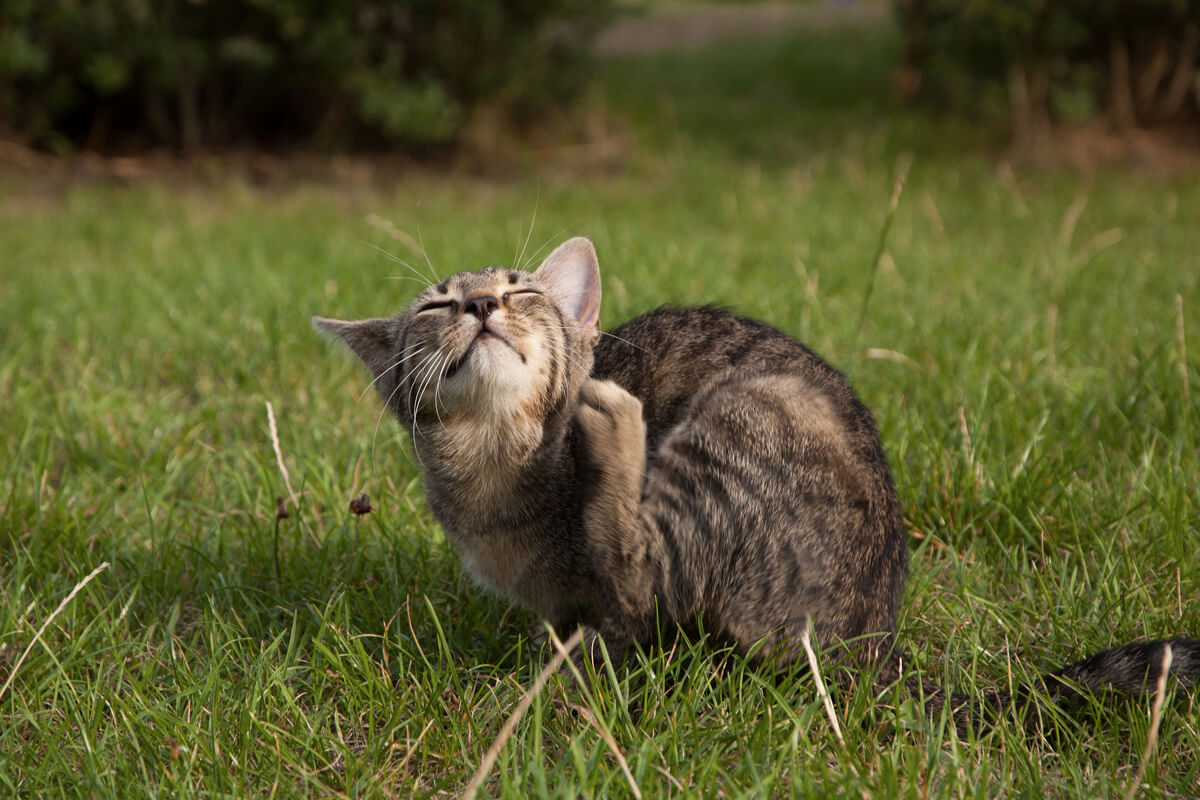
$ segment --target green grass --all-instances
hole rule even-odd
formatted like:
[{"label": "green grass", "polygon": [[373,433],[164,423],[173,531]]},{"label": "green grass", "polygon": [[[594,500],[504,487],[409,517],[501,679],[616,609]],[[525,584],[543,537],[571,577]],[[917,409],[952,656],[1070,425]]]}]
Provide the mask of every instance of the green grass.
[{"label": "green grass", "polygon": [[[210,188],[75,186],[60,193],[13,178],[0,187],[0,682],[33,645],[0,702],[0,793],[17,796],[427,796],[459,793],[547,656],[528,641],[537,621],[469,583],[423,503],[417,469],[397,425],[384,418],[357,364],[309,330],[312,312],[349,317],[391,313],[417,289],[373,244],[423,267],[422,257],[367,218],[374,214],[422,241],[439,273],[512,260],[537,212],[530,248],[577,233],[594,237],[602,260],[606,326],[663,303],[717,302],[770,321],[808,342],[846,371],[879,420],[914,537],[900,630],[917,670],[960,689],[1002,685],[1131,638],[1200,633],[1199,249],[1200,181],[1115,171],[1010,175],[993,163],[994,133],[895,107],[886,90],[892,37],[853,31],[621,61],[605,67],[605,103],[637,146],[623,172],[562,180],[558,169],[513,183],[424,173],[383,188],[316,184],[261,192],[234,180]],[[1109,796],[1123,793],[1136,773],[1149,728],[1147,699],[1095,698],[1060,742],[1039,741],[1008,720],[986,741],[960,743],[898,695],[834,688],[846,746],[836,742],[806,671],[772,677],[701,648],[652,653],[585,692],[556,677],[506,743],[485,790],[498,796],[628,796],[625,778],[588,715],[612,732],[645,796]],[[1145,796],[1194,797],[1200,789],[1200,717],[1180,691],[1167,708],[1145,779]],[[915,154],[861,332],[856,327],[899,155]],[[301,506],[275,530],[275,497],[287,494],[268,435],[266,401],[278,416],[280,446]],[[35,643],[34,635],[82,578],[105,560],[111,565],[81,589]],[[377,510],[355,520],[346,505],[363,490]],[[1181,295],[1189,356],[1182,363],[1174,305]]]}]

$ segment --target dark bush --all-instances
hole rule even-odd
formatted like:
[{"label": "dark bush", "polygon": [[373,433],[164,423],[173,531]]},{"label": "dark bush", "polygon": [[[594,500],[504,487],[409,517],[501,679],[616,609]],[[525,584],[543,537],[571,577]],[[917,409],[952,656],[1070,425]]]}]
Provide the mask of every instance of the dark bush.
[{"label": "dark bush", "polygon": [[87,147],[98,150],[163,144],[184,150],[245,144],[298,144],[337,147],[390,143],[423,146],[450,142],[483,103],[519,120],[559,102],[580,84],[588,56],[588,40],[608,12],[609,0],[103,0],[0,0],[0,130],[40,147]]},{"label": "dark bush", "polygon": [[986,112],[1001,110],[1011,117],[1020,144],[1035,148],[1053,122],[1106,115],[1119,129],[1168,123],[1196,123],[1200,116],[1200,74],[1196,62],[1200,49],[1200,0],[895,0],[904,36],[910,86],[919,84],[919,93],[948,105]]}]

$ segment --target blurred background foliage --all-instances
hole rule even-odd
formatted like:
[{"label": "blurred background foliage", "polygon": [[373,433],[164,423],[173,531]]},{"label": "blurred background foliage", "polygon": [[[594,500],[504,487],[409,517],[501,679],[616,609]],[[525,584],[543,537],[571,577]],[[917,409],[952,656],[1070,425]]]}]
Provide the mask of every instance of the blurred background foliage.
[{"label": "blurred background foliage", "polygon": [[518,122],[571,95],[586,74],[587,41],[607,15],[610,0],[0,0],[0,128],[33,146],[59,150],[82,147],[103,152],[113,147],[168,146],[182,151],[236,145],[299,145],[329,148],[395,144],[417,149],[451,142],[481,106],[499,109]]},{"label": "blurred background foliage", "polygon": [[[455,144],[478,116],[521,127],[568,100],[587,81],[592,36],[619,12],[661,5],[657,0],[622,4],[612,0],[0,0],[0,134],[43,150],[112,152],[164,146],[183,152],[233,146],[299,146],[322,149],[397,148],[411,152]],[[1018,150],[1037,157],[1055,124],[1102,120],[1118,131],[1174,125],[1195,134],[1200,116],[1200,0],[892,0],[904,43],[893,81],[898,94],[1010,125]]]},{"label": "blurred background foliage", "polygon": [[1196,68],[1200,47],[1200,3],[1196,0],[895,0],[905,44],[905,65],[898,75],[899,88],[945,106],[1007,119],[1011,123],[1017,148],[1034,155],[1044,148],[1053,124],[1104,118],[1118,130],[1159,125],[1195,126],[1200,116],[1200,71]]}]

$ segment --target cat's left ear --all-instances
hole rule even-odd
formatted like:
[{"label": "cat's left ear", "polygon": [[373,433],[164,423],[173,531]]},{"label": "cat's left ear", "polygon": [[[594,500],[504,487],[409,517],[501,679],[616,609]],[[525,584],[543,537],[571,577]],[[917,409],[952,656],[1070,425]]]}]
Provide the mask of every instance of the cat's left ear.
[{"label": "cat's left ear", "polygon": [[601,284],[597,256],[592,242],[584,237],[575,237],[565,242],[554,250],[544,261],[535,273],[535,277],[546,288],[561,310],[569,316],[580,331],[590,335],[593,345],[600,337],[599,314],[601,295]]},{"label": "cat's left ear", "polygon": [[393,342],[393,319],[378,318],[352,322],[314,316],[311,321],[316,330],[338,337],[355,352],[372,372],[373,377],[377,378],[390,366],[395,354],[395,346]]}]

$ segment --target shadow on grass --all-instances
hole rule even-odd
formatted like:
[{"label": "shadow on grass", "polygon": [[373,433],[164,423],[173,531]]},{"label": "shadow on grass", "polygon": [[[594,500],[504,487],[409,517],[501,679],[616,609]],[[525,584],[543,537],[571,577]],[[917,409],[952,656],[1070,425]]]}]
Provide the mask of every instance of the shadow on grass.
[{"label": "shadow on grass", "polygon": [[[534,617],[475,586],[462,572],[455,554],[428,528],[381,513],[337,523],[312,511],[282,521],[278,533],[278,573],[272,520],[240,513],[200,521],[201,509],[181,507],[144,546],[131,546],[117,538],[73,535],[78,522],[66,508],[43,516],[35,536],[10,535],[0,540],[0,551],[17,570],[12,579],[32,587],[44,584],[48,594],[64,594],[73,575],[85,573],[102,555],[113,565],[97,582],[129,618],[133,628],[166,627],[187,640],[194,633],[202,638],[213,617],[224,619],[241,636],[267,643],[287,630],[304,648],[331,625],[339,634],[364,640],[364,648],[380,665],[389,663],[388,647],[426,656],[432,663],[459,669],[493,668],[505,673],[519,671],[533,649],[528,642],[537,625]],[[405,677],[393,666],[392,679]]]}]

